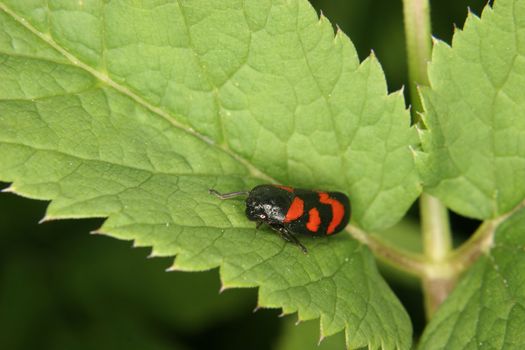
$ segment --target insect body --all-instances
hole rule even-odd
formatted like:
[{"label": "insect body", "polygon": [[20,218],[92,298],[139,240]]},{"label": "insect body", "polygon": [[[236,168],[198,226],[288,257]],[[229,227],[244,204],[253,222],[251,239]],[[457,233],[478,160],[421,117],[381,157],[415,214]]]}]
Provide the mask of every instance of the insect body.
[{"label": "insect body", "polygon": [[348,197],[342,193],[306,190],[277,185],[260,185],[255,187],[250,191],[245,191],[222,194],[212,189],[208,191],[222,199],[227,199],[247,194],[246,205],[246,215],[249,220],[256,222],[257,229],[264,223],[268,225],[287,241],[296,243],[306,254],[307,250],[293,234],[303,234],[313,236],[323,236],[335,234],[344,229],[348,223],[350,216],[350,205]]}]

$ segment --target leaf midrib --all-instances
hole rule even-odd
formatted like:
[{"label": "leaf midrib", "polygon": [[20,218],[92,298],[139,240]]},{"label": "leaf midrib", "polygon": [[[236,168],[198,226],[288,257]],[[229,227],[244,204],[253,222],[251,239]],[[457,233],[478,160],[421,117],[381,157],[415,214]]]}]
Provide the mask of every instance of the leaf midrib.
[{"label": "leaf midrib", "polygon": [[53,40],[51,36],[46,36],[34,27],[26,20],[19,16],[4,4],[0,2],[0,9],[10,16],[17,22],[44,42],[64,56],[71,64],[71,65],[84,70],[100,81],[122,94],[128,97],[146,109],[166,120],[173,126],[197,138],[210,146],[220,151],[225,153],[247,168],[251,176],[262,179],[266,181],[276,183],[275,179],[258,168],[246,159],[233,151],[225,145],[220,145],[208,137],[194,130],[179,122],[170,114],[161,108],[153,105],[137,94],[136,94],[126,87],[115,82],[108,76],[91,67],[69,52]]}]

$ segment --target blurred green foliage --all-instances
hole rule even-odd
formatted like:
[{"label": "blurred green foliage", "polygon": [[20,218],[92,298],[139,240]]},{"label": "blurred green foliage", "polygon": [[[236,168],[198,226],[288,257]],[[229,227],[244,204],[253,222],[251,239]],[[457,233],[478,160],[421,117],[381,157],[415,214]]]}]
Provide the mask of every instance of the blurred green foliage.
[{"label": "blurred green foliage", "polygon": [[[201,273],[163,272],[172,259],[146,259],[149,249],[130,249],[130,243],[87,234],[101,225],[102,220],[72,220],[36,224],[44,215],[46,203],[28,200],[8,194],[0,194],[0,348],[8,349],[245,349],[249,343],[249,349],[297,349],[314,348],[319,337],[318,324],[312,321],[294,328],[294,316],[278,319],[279,310],[251,312],[256,304],[256,290],[229,290],[219,295],[220,284],[217,270]],[[391,92],[407,85],[405,52],[401,1],[381,0],[311,0],[312,4],[350,36],[362,60],[373,50],[383,66]],[[469,8],[478,15],[486,1],[448,0],[430,1],[434,37],[450,42],[455,24],[461,28]],[[413,318],[416,337],[423,327],[421,297],[413,280],[407,280],[384,269],[385,273]],[[322,348],[334,349],[343,347],[343,338],[338,335],[325,341]],[[455,216],[452,225],[458,230],[468,223]],[[417,250],[414,234],[407,234],[407,245]],[[410,217],[401,230],[408,232],[413,225]]]}]

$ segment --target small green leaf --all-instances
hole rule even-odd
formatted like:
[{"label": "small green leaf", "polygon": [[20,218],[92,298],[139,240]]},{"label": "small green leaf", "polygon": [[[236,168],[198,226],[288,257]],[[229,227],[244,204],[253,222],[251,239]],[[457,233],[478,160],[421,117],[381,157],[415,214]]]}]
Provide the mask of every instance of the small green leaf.
[{"label": "small green leaf", "polygon": [[493,349],[525,349],[525,333],[522,328],[525,323],[525,209],[522,209],[497,229],[494,247],[488,255],[481,257],[467,273],[433,318],[425,331],[420,344],[420,349],[464,349],[468,348]]},{"label": "small green leaf", "polygon": [[426,111],[425,120],[428,130],[422,132],[423,153],[419,159],[418,164],[427,190],[455,211],[463,215],[483,219],[492,218],[508,212],[525,198],[525,93],[525,0],[497,0],[494,9],[486,6],[481,19],[470,13],[463,31],[456,31],[451,48],[441,41],[436,41],[429,73],[431,88],[422,89]]},{"label": "small green leaf", "polygon": [[224,192],[245,189],[272,178],[292,185],[341,190],[351,195],[354,223],[368,229],[386,228],[398,221],[419,193],[418,179],[409,147],[416,139],[400,92],[388,96],[382,70],[373,56],[360,65],[350,40],[339,31],[335,37],[329,21],[318,17],[306,1],[226,1],[196,0],[132,5],[125,1],[49,2],[44,5],[15,1],[0,2],[0,88],[0,180],[14,182],[9,190],[33,198],[52,200],[45,219],[108,217],[99,233],[134,241],[136,246],[152,246],[152,256],[177,256],[172,269],[198,271],[220,266],[223,287],[259,287],[259,306],[283,308],[285,313],[298,312],[300,320],[321,318],[321,333],[326,336],[345,330],[348,347],[409,348],[412,339],[408,315],[378,273],[371,252],[344,233],[329,239],[300,238],[310,251],[307,256],[266,229],[257,231],[244,216],[242,201],[221,201],[206,192],[210,186]]}]

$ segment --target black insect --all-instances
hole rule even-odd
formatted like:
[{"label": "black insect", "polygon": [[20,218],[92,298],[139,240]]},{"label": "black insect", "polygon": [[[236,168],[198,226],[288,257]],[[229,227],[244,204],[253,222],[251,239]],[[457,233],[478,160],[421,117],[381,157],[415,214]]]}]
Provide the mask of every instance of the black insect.
[{"label": "black insect", "polygon": [[299,246],[303,252],[307,254],[307,249],[301,243],[294,234],[304,234],[312,236],[328,236],[339,232],[345,228],[350,218],[350,203],[348,197],[342,193],[297,189],[286,186],[266,184],[254,187],[251,191],[242,191],[222,194],[213,189],[208,191],[223,200],[241,196],[247,196],[246,203],[246,215],[249,220],[256,222],[256,229],[265,223],[275,231],[285,240]]}]

